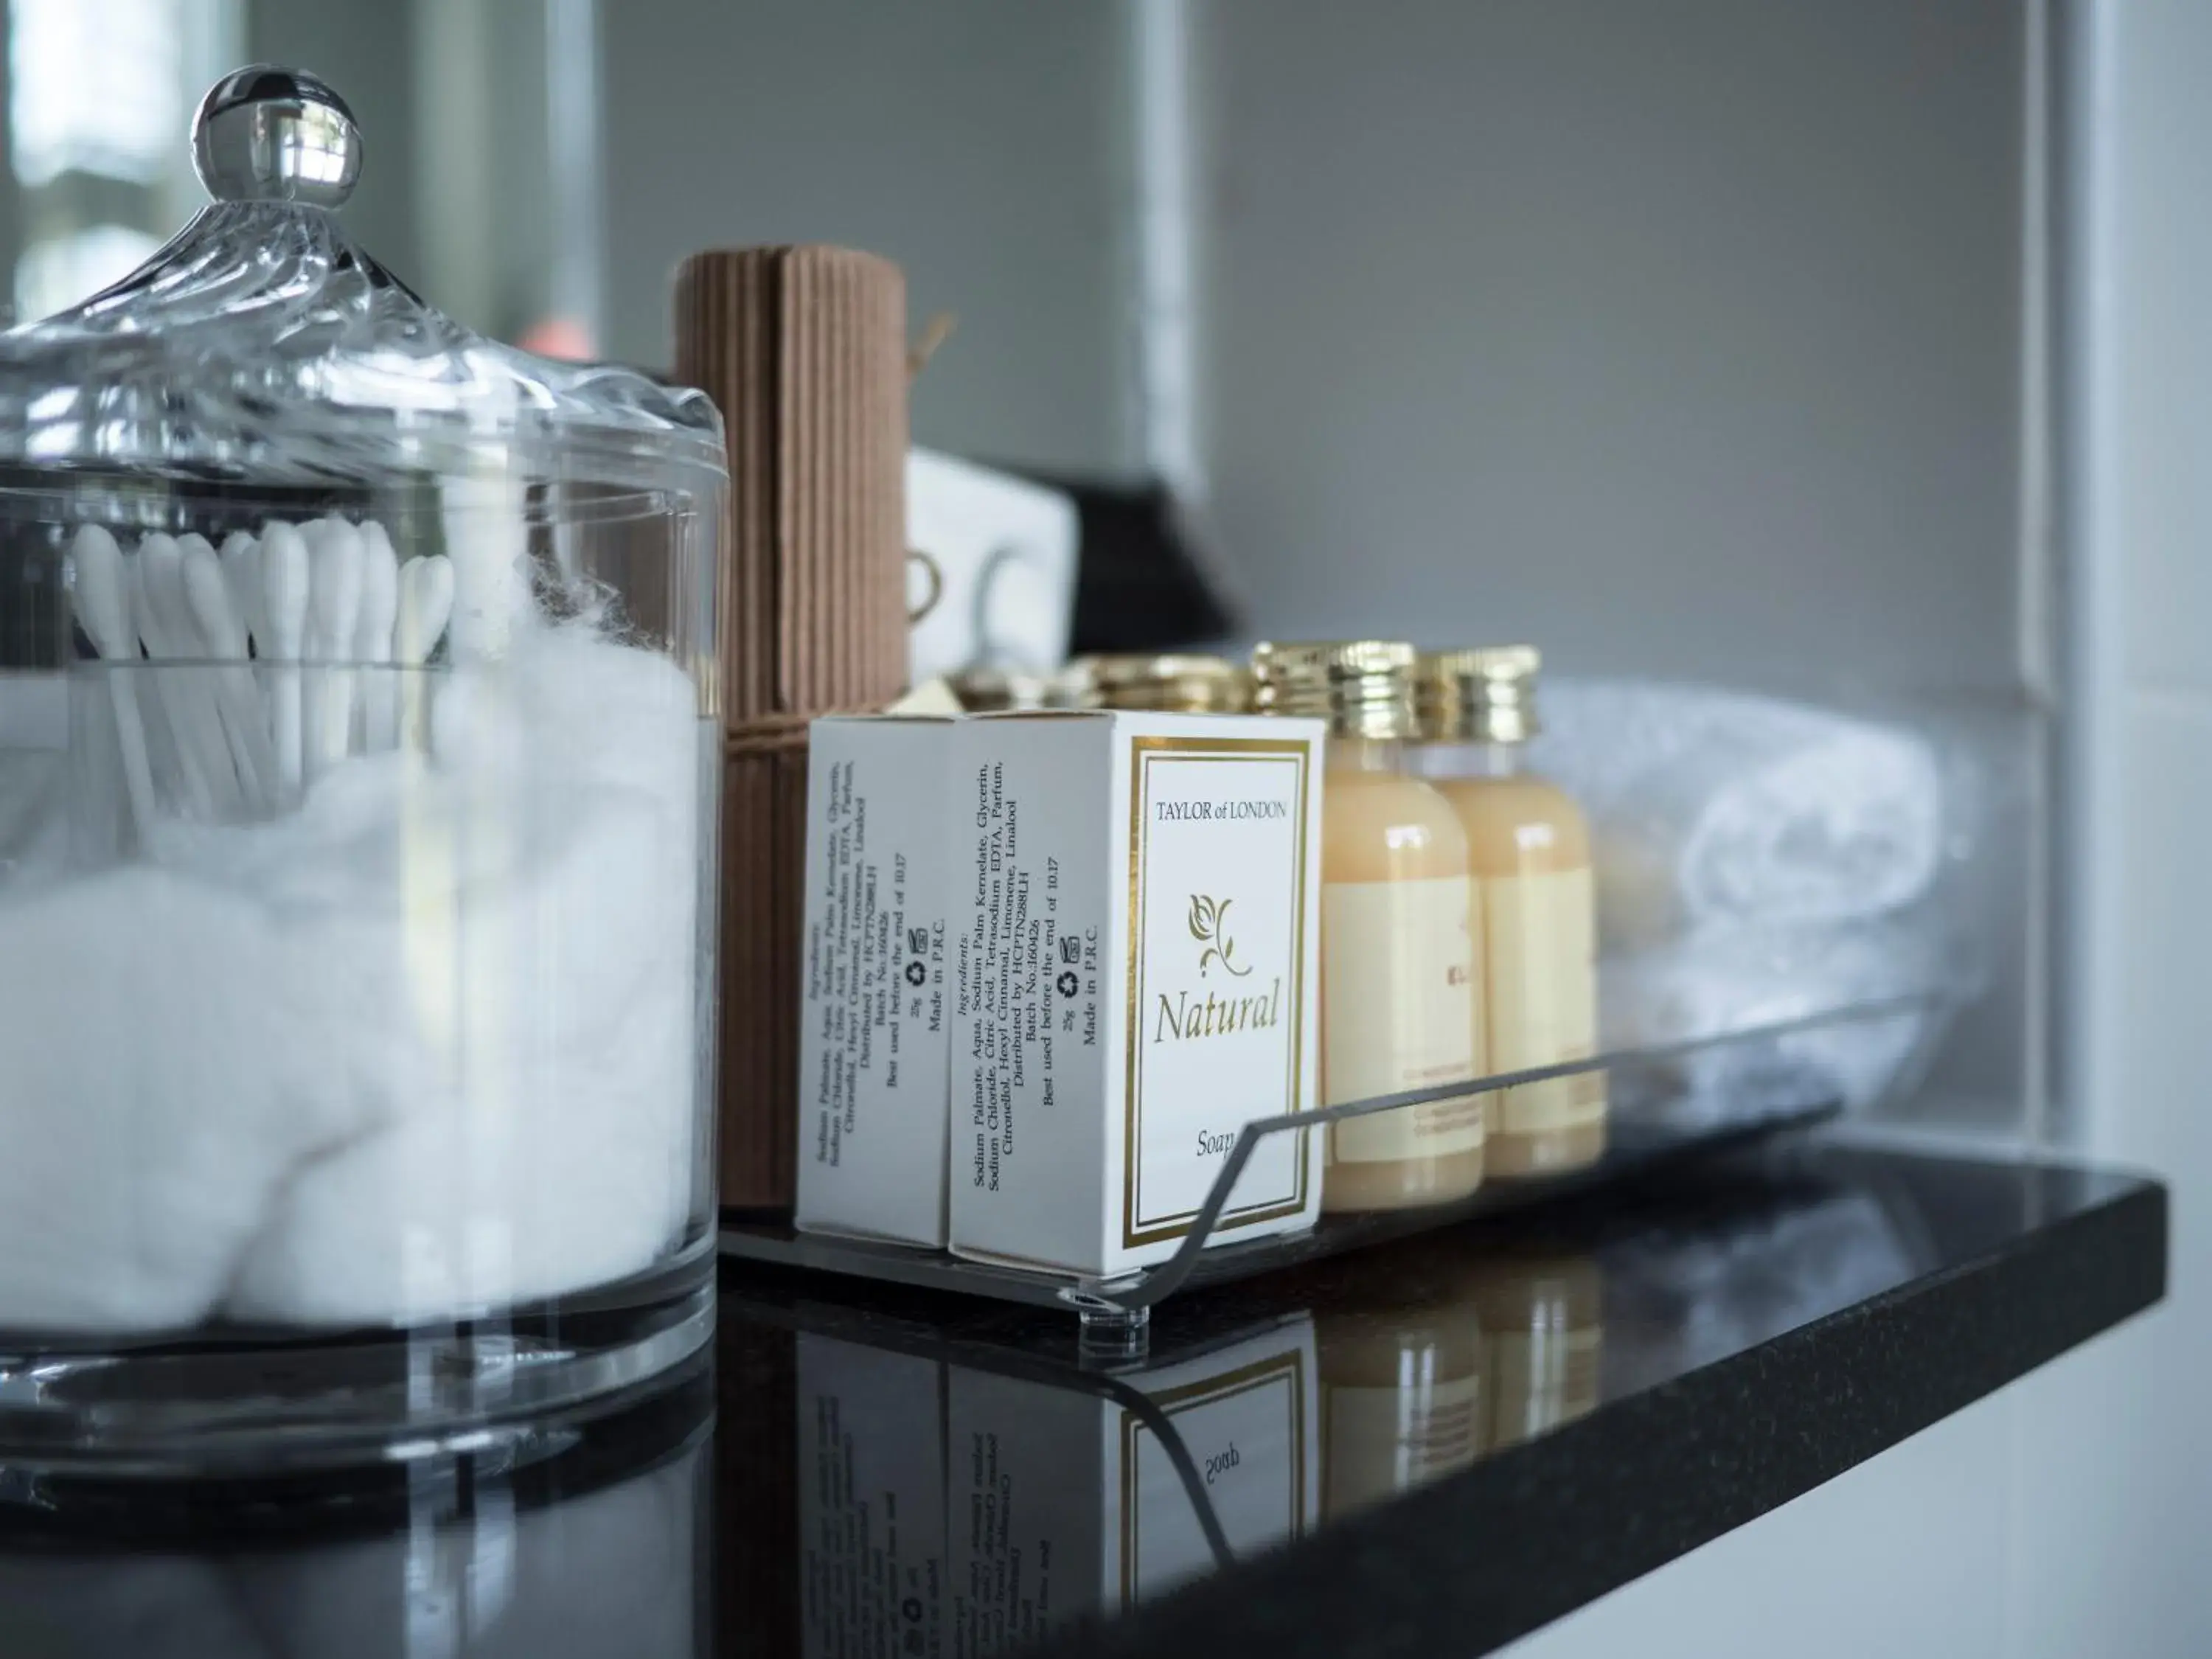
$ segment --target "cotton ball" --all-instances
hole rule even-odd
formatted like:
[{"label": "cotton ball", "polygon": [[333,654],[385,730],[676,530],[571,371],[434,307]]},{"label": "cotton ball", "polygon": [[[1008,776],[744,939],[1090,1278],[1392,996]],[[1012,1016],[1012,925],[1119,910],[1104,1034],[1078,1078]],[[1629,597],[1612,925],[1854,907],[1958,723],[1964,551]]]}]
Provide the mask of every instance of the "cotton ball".
[{"label": "cotton ball", "polygon": [[356,757],[321,776],[295,813],[243,827],[165,821],[143,863],[0,896],[0,1328],[152,1332],[189,1327],[216,1315],[306,1325],[416,1323],[584,1290],[646,1271],[681,1240],[695,1185],[702,727],[690,683],[666,660],[568,629],[520,634],[507,661],[444,676],[434,701],[431,752]]},{"label": "cotton ball", "polygon": [[520,696],[530,709],[540,743],[539,763],[547,774],[564,780],[625,785],[663,795],[690,795],[698,768],[701,726],[696,689],[674,662],[658,653],[608,644],[580,629],[555,629],[534,639],[514,658]]},{"label": "cotton ball", "polygon": [[436,690],[430,719],[431,749],[441,769],[451,775],[486,781],[505,778],[517,770],[531,753],[538,735],[531,729],[513,672],[504,666],[458,669]]},{"label": "cotton ball", "polygon": [[66,757],[58,753],[0,750],[0,884],[34,875],[51,876],[64,866],[68,849]]},{"label": "cotton ball", "polygon": [[318,1085],[323,1058],[287,1045],[280,1036],[315,977],[259,908],[201,883],[141,866],[0,903],[0,1048],[9,1073],[0,1115],[0,1328],[149,1331],[190,1326],[209,1315],[283,1177],[304,1158],[362,1129],[360,1103]]},{"label": "cotton ball", "polygon": [[398,1124],[303,1170],[240,1271],[228,1307],[236,1317],[303,1324],[408,1323],[471,1315],[606,1284],[644,1270],[679,1240],[688,1207],[692,1080],[687,981],[663,976],[633,996],[595,1044],[564,1041],[556,1055],[515,1054],[467,1095],[441,1095],[437,1109],[409,1111]]},{"label": "cotton ball", "polygon": [[[697,769],[660,769],[658,791],[577,781],[580,759],[600,750],[553,742],[571,726],[535,706],[507,786],[453,779],[439,794],[438,832],[475,846],[503,840],[508,858],[471,866],[455,893],[447,976],[454,994],[446,1041],[424,1042],[428,1081],[400,1103],[396,1122],[301,1172],[239,1273],[228,1310],[236,1317],[305,1324],[404,1323],[476,1313],[607,1283],[643,1271],[678,1240],[690,1206],[696,1081]],[[602,736],[626,753],[690,750],[634,718]]]}]

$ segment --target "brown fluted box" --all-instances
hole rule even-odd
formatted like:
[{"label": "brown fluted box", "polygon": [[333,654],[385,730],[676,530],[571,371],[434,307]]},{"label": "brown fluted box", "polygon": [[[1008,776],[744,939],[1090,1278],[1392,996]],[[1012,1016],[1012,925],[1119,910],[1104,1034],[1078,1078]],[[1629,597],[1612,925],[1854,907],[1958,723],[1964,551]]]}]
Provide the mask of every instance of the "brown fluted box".
[{"label": "brown fluted box", "polygon": [[900,694],[907,669],[903,483],[908,433],[904,276],[895,264],[866,253],[823,246],[703,252],[683,263],[675,291],[676,377],[711,394],[725,416],[732,482],[720,633],[726,738],[722,883],[720,1190],[725,1206],[785,1209],[793,1199],[807,720],[821,714],[879,709]]}]

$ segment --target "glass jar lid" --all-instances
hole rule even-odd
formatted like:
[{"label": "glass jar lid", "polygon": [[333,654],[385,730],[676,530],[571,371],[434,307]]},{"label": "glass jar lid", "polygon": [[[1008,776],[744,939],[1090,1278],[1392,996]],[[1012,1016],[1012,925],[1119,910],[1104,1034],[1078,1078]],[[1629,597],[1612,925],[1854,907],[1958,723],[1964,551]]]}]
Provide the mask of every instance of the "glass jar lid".
[{"label": "glass jar lid", "polygon": [[0,467],[318,487],[468,476],[683,490],[702,501],[727,478],[720,416],[703,392],[666,388],[635,369],[552,362],[477,335],[434,309],[350,239],[337,216],[362,169],[362,137],[343,98],[312,75],[261,64],[224,76],[198,106],[192,137],[195,167],[215,201],[136,272],[78,306],[0,335]]}]

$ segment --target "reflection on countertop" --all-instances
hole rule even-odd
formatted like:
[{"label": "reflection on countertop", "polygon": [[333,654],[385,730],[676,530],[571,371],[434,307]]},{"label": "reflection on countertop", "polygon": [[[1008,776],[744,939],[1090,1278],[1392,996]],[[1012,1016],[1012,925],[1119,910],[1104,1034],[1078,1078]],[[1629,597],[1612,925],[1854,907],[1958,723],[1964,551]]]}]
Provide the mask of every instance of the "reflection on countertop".
[{"label": "reflection on countertop", "polygon": [[710,1650],[711,1590],[700,1570],[710,1532],[714,1376],[703,1356],[650,1400],[584,1426],[550,1431],[489,1455],[453,1455],[338,1474],[202,1485],[29,1477],[0,1468],[0,1654],[12,1659],[129,1656],[136,1659],[374,1659],[460,1655],[542,1659],[617,1653],[645,1659],[688,1659]]},{"label": "reflection on countertop", "polygon": [[[1205,1599],[1173,1594],[1333,1547],[1414,1548],[1388,1528],[1437,1524],[1428,1495],[1478,1489],[1486,1466],[1522,1514],[1528,1492],[1619,1480],[1622,1446],[1640,1443],[1635,1413],[1756,1348],[1806,1357],[1761,1363],[1762,1387],[1794,1388],[1788,1368],[1844,1363],[1802,1340],[1832,1316],[1910,1300],[1887,1295],[2031,1252],[2075,1218],[2141,1205],[2143,1183],[2057,1169],[1945,1161],[1814,1145],[1782,1146],[1626,1194],[1387,1246],[1164,1304],[1143,1360],[1086,1364],[1069,1321],[1029,1310],[790,1274],[725,1270],[715,1365],[653,1400],[497,1456],[451,1456],[350,1476],[205,1489],[59,1479],[0,1467],[0,1652],[8,1655],[624,1656],[957,1655],[1139,1638],[1161,1651],[1182,1639],[1164,1620]],[[2163,1265],[2163,1206],[2156,1210],[2159,1262],[2112,1288],[2112,1322]],[[1509,1534],[1501,1496],[1462,1516],[1490,1536]],[[1309,1594],[1343,1596],[1348,1579],[1315,1566]],[[1521,1629],[1559,1610],[1533,1602],[1495,1626]]]},{"label": "reflection on countertop", "polygon": [[1918,1279],[1962,1265],[2132,1183],[2069,1171],[1787,1145],[1624,1194],[1406,1241],[1161,1306],[1146,1360],[1102,1367],[1081,1355],[1064,1317],[795,1278],[726,1279],[724,1348],[769,1383],[742,1445],[724,1417],[722,1559],[758,1592],[723,1601],[723,1653],[966,1652],[1017,1649],[1127,1612],[1188,1583],[1521,1448],[1571,1484],[1576,1449],[1545,1450],[1551,1432]]}]

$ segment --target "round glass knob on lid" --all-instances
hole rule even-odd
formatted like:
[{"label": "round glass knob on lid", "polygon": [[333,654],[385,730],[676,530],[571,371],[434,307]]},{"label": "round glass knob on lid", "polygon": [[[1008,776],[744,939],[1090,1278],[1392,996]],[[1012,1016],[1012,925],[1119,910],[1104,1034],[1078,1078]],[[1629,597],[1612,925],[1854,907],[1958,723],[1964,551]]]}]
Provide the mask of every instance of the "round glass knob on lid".
[{"label": "round glass knob on lid", "polygon": [[362,166],[361,136],[348,106],[337,93],[312,75],[269,65],[255,65],[228,74],[210,90],[195,115],[192,142],[195,167],[205,188],[218,202],[283,201],[336,209],[347,199],[359,178]]}]

